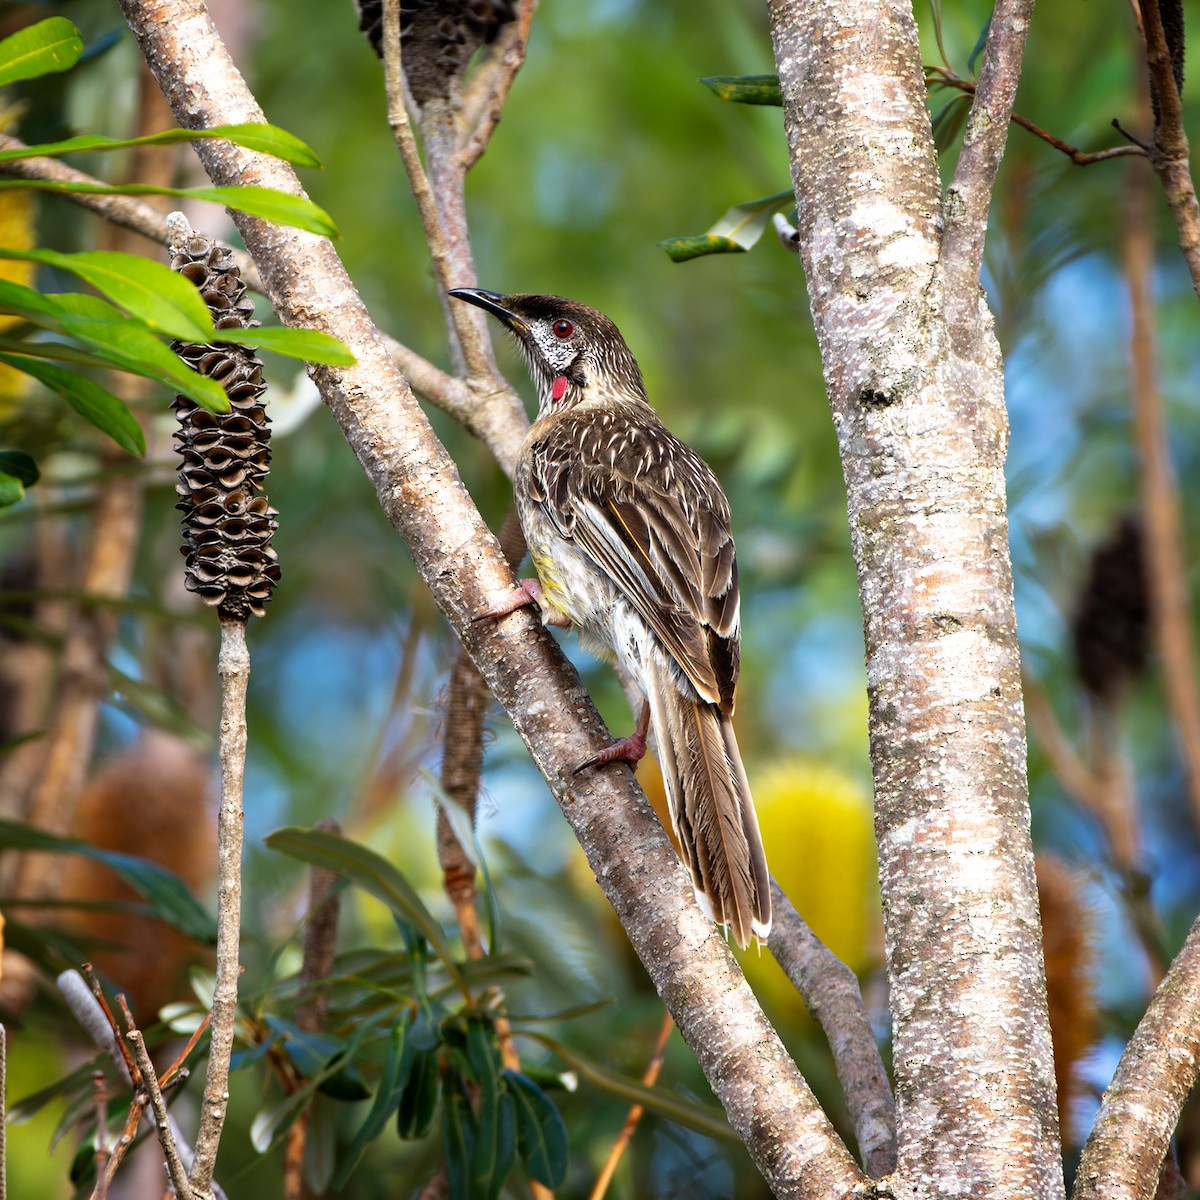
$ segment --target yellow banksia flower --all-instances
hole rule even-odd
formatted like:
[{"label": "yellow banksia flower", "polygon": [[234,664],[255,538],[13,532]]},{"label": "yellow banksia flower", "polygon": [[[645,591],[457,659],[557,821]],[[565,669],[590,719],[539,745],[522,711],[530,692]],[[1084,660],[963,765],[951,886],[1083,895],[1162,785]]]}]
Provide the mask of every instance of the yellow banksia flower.
[{"label": "yellow banksia flower", "polygon": [[[17,250],[30,250],[35,245],[34,213],[34,196],[32,192],[16,189],[0,192],[0,246]],[[12,403],[25,395],[31,376],[0,362],[0,416],[11,415]],[[0,278],[28,287],[33,285],[35,263],[12,259],[0,259]],[[21,318],[13,315],[0,315],[0,333],[21,322]]]}]

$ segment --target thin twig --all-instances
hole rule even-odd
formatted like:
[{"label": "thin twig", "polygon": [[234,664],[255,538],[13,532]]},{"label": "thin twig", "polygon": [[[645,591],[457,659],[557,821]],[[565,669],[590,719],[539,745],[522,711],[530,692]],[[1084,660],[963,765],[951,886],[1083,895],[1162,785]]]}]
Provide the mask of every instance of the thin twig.
[{"label": "thin twig", "polygon": [[[82,976],[87,982],[94,1000],[107,1026],[109,1042],[97,1041],[97,1045],[109,1049],[122,1060],[125,1077],[131,1082],[135,1076],[135,1065],[129,1052],[122,1039],[121,1028],[105,997],[101,983],[91,963],[83,963],[82,968]],[[60,991],[64,977],[60,977]],[[96,1031],[100,1033],[100,1026],[96,1025]]]},{"label": "thin twig", "polygon": [[771,880],[774,923],[768,945],[771,952],[798,991],[812,1017],[821,1025],[828,1041],[853,1123],[863,1164],[871,1178],[881,1178],[895,1169],[897,1152],[895,1102],[855,974],[816,937],[775,880]]},{"label": "thin twig", "polygon": [[107,1170],[109,1154],[108,1147],[108,1134],[107,1081],[103,1071],[97,1070],[92,1073],[93,1092],[96,1118],[96,1128],[94,1152],[95,1172],[97,1183],[93,1194],[95,1200],[107,1200],[108,1185]]},{"label": "thin twig", "polygon": [[142,1033],[136,1029],[131,1029],[125,1036],[141,1074],[140,1084],[147,1094],[156,1129],[166,1162],[168,1175],[178,1200],[190,1200],[194,1193],[189,1181],[173,1137],[172,1124]]},{"label": "thin twig", "polygon": [[1195,828],[1200,832],[1200,696],[1196,682],[1196,652],[1192,633],[1185,540],[1180,498],[1171,461],[1156,374],[1152,287],[1154,249],[1148,175],[1135,169],[1128,180],[1128,211],[1122,227],[1124,265],[1130,292],[1131,320],[1130,342],[1133,430],[1140,468],[1141,517],[1145,535],[1147,583],[1163,683],[1182,755]]},{"label": "thin twig", "polygon": [[486,149],[499,121],[504,103],[515,78],[524,62],[532,20],[538,0],[522,0],[517,19],[507,25],[482,64],[476,69],[462,95],[460,129],[456,159],[459,169],[464,173],[470,170]]},{"label": "thin twig", "polygon": [[233,1046],[238,987],[243,823],[243,789],[246,749],[246,697],[250,667],[244,620],[222,617],[219,673],[222,683],[222,707],[220,748],[221,800],[218,821],[218,931],[216,973],[209,1054],[195,1158],[190,1177],[191,1188],[202,1196],[210,1187],[228,1102],[229,1065]]},{"label": "thin twig", "polygon": [[[1114,147],[1094,152],[1086,152],[1061,139],[1013,110],[1010,114],[1010,120],[1066,155],[1074,164],[1083,166],[1123,156],[1145,156],[1148,150],[1139,144]],[[976,91],[976,82],[962,78],[950,69],[934,65],[926,67],[927,74],[936,75],[938,83],[951,87],[973,96]],[[1114,126],[1119,127],[1114,120]]]},{"label": "thin twig", "polygon": [[[620,1161],[624,1154],[642,1117],[644,1110],[642,1104],[634,1104],[630,1109],[625,1122],[606,1160],[598,1178],[589,1196],[589,1200],[603,1200]],[[674,1023],[669,1013],[665,1013],[651,1058],[642,1077],[642,1084],[651,1088],[656,1082],[664,1060],[666,1048]]]}]

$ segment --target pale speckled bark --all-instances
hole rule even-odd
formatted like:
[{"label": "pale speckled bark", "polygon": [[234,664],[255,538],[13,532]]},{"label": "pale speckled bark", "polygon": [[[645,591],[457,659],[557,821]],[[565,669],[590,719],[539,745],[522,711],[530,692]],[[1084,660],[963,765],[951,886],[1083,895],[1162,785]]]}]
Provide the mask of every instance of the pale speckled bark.
[{"label": "pale speckled bark", "polygon": [[1076,1179],[1073,1200],[1152,1200],[1158,1190],[1160,1171],[1183,1105],[1200,1075],[1200,923],[1198,919],[1124,1052],[1083,1151]]},{"label": "pale speckled bark", "polygon": [[[354,367],[314,369],[313,377],[435,597],[508,713],[554,793],[646,968],[752,1156],[777,1195],[815,1200],[846,1196],[863,1179],[763,1015],[725,945],[694,903],[688,877],[627,769],[615,767],[574,777],[570,769],[609,738],[572,669],[532,615],[521,611],[495,623],[471,624],[469,617],[512,582],[507,566],[448,458],[392,362],[329,241],[238,215],[236,220],[283,321],[320,329],[339,337],[359,358]],[[181,125],[196,127],[263,119],[198,0],[122,0],[123,10]],[[254,183],[299,193],[295,173],[281,162],[226,144],[206,140],[197,148],[212,179],[222,184]]]},{"label": "pale speckled bark", "polygon": [[[942,205],[912,8],[899,0],[772,0],[769,7],[798,204],[801,250],[842,458],[864,618],[880,869],[891,1001],[900,1147],[898,1168],[887,1184],[895,1196],[1039,1200],[1064,1194],[1027,803],[1024,737],[1003,476],[1007,431],[1000,357],[975,272],[944,272],[941,256]],[[974,198],[998,154],[983,153],[980,177],[959,184]],[[991,111],[990,121],[1007,123],[1007,111]],[[1001,40],[988,53],[1012,54]]]}]

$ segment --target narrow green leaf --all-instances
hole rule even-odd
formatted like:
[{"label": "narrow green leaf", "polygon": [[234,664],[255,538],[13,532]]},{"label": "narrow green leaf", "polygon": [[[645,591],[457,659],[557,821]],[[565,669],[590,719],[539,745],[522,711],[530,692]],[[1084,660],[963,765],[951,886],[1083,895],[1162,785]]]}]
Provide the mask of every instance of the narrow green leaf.
[{"label": "narrow green leaf", "polygon": [[114,185],[42,180],[11,179],[0,181],[0,191],[20,189],[66,194],[127,195],[163,195],[187,199],[207,200],[282,225],[296,227],[325,237],[336,238],[341,236],[329,215],[309,199],[254,185],[236,185],[223,187],[167,188],[138,184]]},{"label": "narrow green leaf", "polygon": [[32,157],[58,157],[75,152],[110,151],[145,145],[168,145],[200,139],[222,138],[248,148],[272,155],[295,165],[320,167],[321,163],[314,151],[298,138],[281,128],[269,124],[251,123],[215,127],[204,130],[189,130],[177,128],[137,138],[119,139],[97,135],[83,135],[51,143],[32,145],[0,152],[0,163]]},{"label": "narrow green leaf", "polygon": [[52,365],[32,356],[0,353],[0,361],[34,377],[65,400],[81,416],[110,437],[131,455],[141,457],[145,452],[144,432],[126,405],[115,395],[85,376]]},{"label": "narrow green leaf", "polygon": [[98,848],[74,839],[61,838],[23,823],[0,818],[0,847],[26,850],[78,854],[107,865],[145,899],[160,918],[195,940],[212,944],[216,939],[215,919],[195,898],[180,877],[158,864],[143,858]]},{"label": "narrow green leaf", "polygon": [[704,77],[699,81],[707,86],[721,99],[732,102],[759,105],[782,106],[782,98],[779,77],[773,74],[742,76],[720,76]]},{"label": "narrow green leaf", "polygon": [[481,1017],[471,1016],[466,1023],[466,1050],[473,1077],[479,1086],[476,1137],[470,1160],[470,1191],[488,1199],[498,1196],[513,1164],[516,1149],[513,1101],[501,1083],[502,1068],[493,1025]]},{"label": "narrow green leaf", "polygon": [[728,237],[719,237],[707,235],[663,239],[659,244],[674,262],[682,262],[707,255],[744,252],[746,248]]},{"label": "narrow green leaf", "polygon": [[371,1107],[348,1148],[333,1184],[333,1192],[341,1191],[360,1161],[366,1149],[381,1133],[392,1116],[398,1109],[411,1072],[414,1056],[410,1041],[406,1036],[412,1015],[410,1009],[392,1026],[382,1077]]},{"label": "narrow green leaf", "polygon": [[10,506],[17,503],[24,498],[25,488],[20,479],[0,470],[0,508]]},{"label": "narrow green leaf", "polygon": [[932,118],[931,124],[936,150],[939,155],[945,153],[953,144],[965,125],[970,109],[972,101],[970,96],[961,93],[952,96]]},{"label": "narrow green leaf", "polygon": [[397,1108],[397,1130],[400,1137],[411,1140],[424,1137],[432,1124],[437,1104],[439,1085],[439,1065],[436,1051],[414,1052],[410,1073]]},{"label": "narrow green leaf", "polygon": [[354,355],[336,338],[317,330],[282,327],[261,327],[241,333],[236,330],[218,330],[210,340],[223,343],[251,345],[304,361],[339,366],[351,366],[357,361]]},{"label": "narrow green leaf", "polygon": [[82,37],[72,22],[62,17],[52,17],[20,30],[0,42],[0,87],[22,80],[67,70],[75,64],[84,48]]},{"label": "narrow green leaf", "polygon": [[26,487],[36,484],[40,477],[40,471],[34,458],[26,452],[19,450],[0,450],[0,470],[17,479]]},{"label": "narrow green leaf", "polygon": [[51,298],[32,288],[4,279],[0,279],[0,312],[16,315],[41,327],[59,329],[56,317],[61,310]]},{"label": "narrow green leaf", "polygon": [[21,251],[0,247],[0,258],[39,262],[74,274],[94,287],[125,312],[140,319],[151,330],[186,341],[203,343],[212,340],[214,331],[207,307],[194,286],[181,275],[162,264],[140,256],[110,251],[92,251],[66,254],[44,249]]},{"label": "narrow green leaf", "polygon": [[340,835],[320,830],[288,827],[277,830],[265,838],[266,844],[276,851],[309,863],[328,867],[345,875],[355,884],[382,901],[401,919],[417,928],[435,950],[455,982],[465,991],[465,981],[441,927],[410,884],[392,864],[373,851]]},{"label": "narrow green leaf", "polygon": [[525,1030],[522,1035],[541,1043],[574,1068],[586,1079],[630,1104],[638,1104],[664,1117],[713,1139],[734,1142],[738,1139],[719,1110],[693,1103],[658,1087],[648,1087],[640,1082],[613,1071],[560,1042],[540,1033]]},{"label": "narrow green leaf", "polygon": [[446,1172],[450,1195],[457,1200],[477,1200],[479,1192],[471,1186],[470,1164],[476,1140],[475,1119],[461,1082],[453,1073],[447,1076],[443,1106],[442,1141]]},{"label": "narrow green leaf", "polygon": [[565,1124],[556,1106],[536,1084],[518,1072],[506,1070],[503,1076],[507,1091],[513,1100],[516,1124],[517,1149],[529,1175],[547,1187],[555,1189],[560,1185],[566,1173],[569,1144]]}]

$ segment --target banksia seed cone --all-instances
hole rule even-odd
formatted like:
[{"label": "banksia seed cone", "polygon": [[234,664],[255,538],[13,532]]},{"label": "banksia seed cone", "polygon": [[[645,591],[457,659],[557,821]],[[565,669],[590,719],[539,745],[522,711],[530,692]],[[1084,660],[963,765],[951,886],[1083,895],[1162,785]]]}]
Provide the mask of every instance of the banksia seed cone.
[{"label": "banksia seed cone", "polygon": [[[400,0],[400,21],[404,69],[414,99],[419,103],[449,95],[450,82],[462,74],[476,50],[494,40],[502,26],[515,18],[514,0]],[[359,0],[360,27],[366,34],[377,54],[382,57],[383,0]]]},{"label": "banksia seed cone", "polygon": [[1135,518],[1126,516],[1106,541],[1094,549],[1073,626],[1073,642],[1080,678],[1088,692],[1098,699],[1111,701],[1145,669],[1149,619],[1141,527]]},{"label": "banksia seed cone", "polygon": [[[277,528],[277,514],[261,493],[261,481],[268,469],[270,432],[263,397],[266,387],[259,358],[247,347],[232,344],[204,345],[176,342],[172,348],[196,371],[221,383],[230,399],[230,412],[214,415],[180,394],[173,403],[179,422],[175,446],[182,459],[177,487],[185,532],[186,586],[225,617],[244,620],[250,615],[261,616],[281,573],[270,541]],[[251,328],[253,305],[230,251],[189,230],[172,241],[172,265],[197,287],[209,308],[217,329]]]}]

